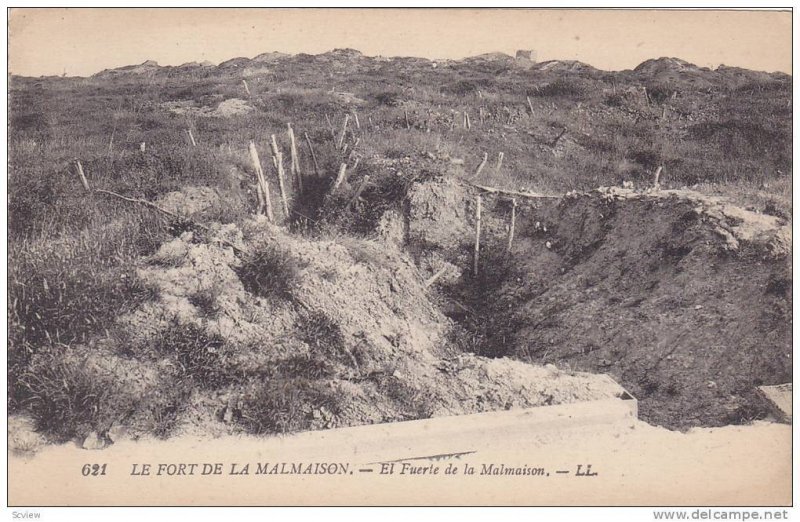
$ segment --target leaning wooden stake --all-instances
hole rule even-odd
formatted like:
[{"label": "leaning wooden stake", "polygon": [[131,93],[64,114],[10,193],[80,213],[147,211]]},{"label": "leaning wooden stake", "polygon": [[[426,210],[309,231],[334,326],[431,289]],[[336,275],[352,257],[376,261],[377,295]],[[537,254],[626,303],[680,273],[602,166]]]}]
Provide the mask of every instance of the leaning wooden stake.
[{"label": "leaning wooden stake", "polygon": [[346,163],[342,163],[339,170],[337,177],[331,189],[330,194],[334,194],[342,183],[343,183],[346,177],[346,171],[347,167]]},{"label": "leaning wooden stake", "polygon": [[242,80],[244,87],[244,88],[248,97],[251,96],[251,92],[247,83],[245,79]]},{"label": "leaning wooden stake", "polygon": [[512,205],[511,218],[508,237],[507,250],[509,252],[511,252],[515,231],[516,211],[517,205],[516,198],[511,198]]},{"label": "leaning wooden stake", "polygon": [[355,193],[351,199],[348,203],[347,207],[349,208],[357,203],[363,191],[367,185],[370,179],[369,175],[365,175],[362,180],[358,188]]},{"label": "leaning wooden stake", "polygon": [[284,181],[284,171],[282,161],[282,154],[278,146],[274,133],[271,137],[271,143],[273,155],[273,159],[276,166],[280,192],[285,216],[289,219],[289,210],[287,193],[286,193]]},{"label": "leaning wooden stake", "polygon": [[469,113],[465,111],[465,126],[467,130],[471,130],[471,123]]},{"label": "leaning wooden stake", "polygon": [[484,153],[484,156],[482,162],[481,162],[476,170],[475,175],[474,173],[473,178],[477,178],[478,177],[485,166],[488,160],[488,153]]},{"label": "leaning wooden stake", "polygon": [[259,198],[259,205],[257,213],[262,215],[265,209],[266,210],[266,214],[270,222],[274,222],[274,215],[272,209],[269,188],[268,184],[264,175],[260,160],[254,142],[250,140],[249,149],[252,163],[256,172],[257,182],[259,190],[258,192]]},{"label": "leaning wooden stake", "polygon": [[347,127],[349,120],[349,115],[345,113],[345,117],[340,135],[337,142],[337,149],[342,149],[342,145],[343,145],[346,134]]},{"label": "leaning wooden stake", "polygon": [[432,276],[426,280],[425,280],[424,284],[425,288],[428,288],[434,283],[447,271],[449,267],[448,266],[444,266]]},{"label": "leaning wooden stake", "polygon": [[310,139],[307,133],[303,133],[312,158],[313,163],[316,176],[319,176],[319,169],[317,159]]},{"label": "leaning wooden stake", "polygon": [[329,131],[331,135],[332,140],[336,139],[335,131],[329,116],[326,112],[325,116]]},{"label": "leaning wooden stake", "polygon": [[526,96],[527,101],[530,112],[532,117],[534,114],[534,108],[533,108],[531,100],[529,96]]},{"label": "leaning wooden stake", "polygon": [[187,129],[187,132],[193,147],[196,147],[197,145],[191,129]]},{"label": "leaning wooden stake", "polygon": [[476,195],[476,230],[474,252],[473,275],[477,278],[479,271],[479,256],[480,246],[481,224],[481,214],[482,204],[481,195]]},{"label": "leaning wooden stake", "polygon": [[406,127],[409,131],[411,127],[410,123],[407,109],[404,109],[404,114]]},{"label": "leaning wooden stake", "polygon": [[354,109],[353,114],[354,118],[354,122],[356,126],[357,129],[360,129],[360,124],[358,116],[356,111]]},{"label": "leaning wooden stake", "polygon": [[85,176],[84,173],[82,165],[80,161],[76,160],[76,169],[84,189],[88,191],[91,190],[88,181]]},{"label": "leaning wooden stake", "polygon": [[660,173],[662,172],[663,166],[659,166],[655,172],[654,179],[654,189],[657,189],[656,190],[660,189],[660,182],[659,184]]},{"label": "leaning wooden stake", "polygon": [[499,151],[498,156],[497,163],[495,167],[495,173],[499,173],[502,167],[503,160],[504,158],[504,153]]},{"label": "leaning wooden stake", "polygon": [[291,123],[288,123],[288,135],[290,142],[291,166],[291,174],[292,178],[296,184],[298,190],[301,194],[303,191],[303,181],[299,163],[299,157],[296,145],[296,141],[293,129]]}]

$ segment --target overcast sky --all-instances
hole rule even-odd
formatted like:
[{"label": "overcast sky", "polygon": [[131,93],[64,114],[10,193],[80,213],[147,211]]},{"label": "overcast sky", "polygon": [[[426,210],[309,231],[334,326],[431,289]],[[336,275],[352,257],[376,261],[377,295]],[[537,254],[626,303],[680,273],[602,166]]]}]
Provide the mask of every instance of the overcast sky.
[{"label": "overcast sky", "polygon": [[664,56],[681,58],[702,66],[715,67],[720,64],[791,73],[791,16],[790,12],[562,10],[438,10],[216,9],[15,9],[11,11],[9,52],[11,73],[30,76],[62,74],[86,76],[104,69],[156,60],[161,66],[208,60],[217,63],[238,56],[250,57],[269,51],[318,54],[336,48],[351,47],[369,55],[456,58],[497,51],[512,54],[518,49],[534,49],[540,61],[555,59],[576,59],[605,70],[631,69],[646,59]]}]

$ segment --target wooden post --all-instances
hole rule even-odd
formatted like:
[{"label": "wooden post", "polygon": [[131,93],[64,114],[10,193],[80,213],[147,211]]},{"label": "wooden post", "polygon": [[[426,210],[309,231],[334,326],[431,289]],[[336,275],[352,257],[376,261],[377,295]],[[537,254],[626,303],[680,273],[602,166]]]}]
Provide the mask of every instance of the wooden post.
[{"label": "wooden post", "polygon": [[265,206],[264,203],[265,197],[261,183],[257,182],[256,184],[258,205],[257,212],[258,216],[259,215],[263,214]]},{"label": "wooden post", "polygon": [[191,129],[187,129],[187,132],[193,147],[196,147],[197,145],[194,137],[192,133]]},{"label": "wooden post", "polygon": [[373,122],[371,118],[372,117],[368,115],[368,122],[371,130],[374,130],[374,126]]},{"label": "wooden post", "polygon": [[353,114],[354,118],[354,122],[356,126],[356,128],[360,130],[360,124],[358,116],[356,111],[354,109]]},{"label": "wooden post", "polygon": [[478,177],[485,166],[488,160],[488,153],[484,153],[484,156],[482,161],[479,165],[474,175],[473,174],[473,178],[477,178]]},{"label": "wooden post", "polygon": [[335,131],[333,127],[332,123],[328,114],[326,112],[325,116],[328,127],[331,134],[331,138],[334,140],[336,139]]},{"label": "wooden post", "polygon": [[303,193],[303,181],[299,163],[299,156],[297,150],[295,136],[291,123],[288,123],[288,135],[290,142],[291,168],[291,175],[297,186],[298,192]]},{"label": "wooden post", "polygon": [[109,143],[108,148],[108,154],[110,155],[113,149],[114,138],[115,134],[115,129],[113,129],[112,132]]},{"label": "wooden post", "polygon": [[477,278],[479,271],[479,256],[480,246],[481,224],[481,216],[482,202],[480,194],[476,196],[476,230],[474,252],[473,275]]},{"label": "wooden post", "polygon": [[369,175],[365,175],[362,180],[359,186],[354,195],[348,203],[347,207],[353,206],[357,202],[361,195],[364,189],[367,185],[369,181]]},{"label": "wooden post", "polygon": [[278,146],[274,133],[271,137],[271,143],[274,161],[276,166],[280,192],[284,211],[287,220],[290,216],[289,212],[288,199],[285,188],[284,181],[284,172],[282,162],[282,154]]},{"label": "wooden post", "polygon": [[515,230],[516,212],[517,204],[516,199],[512,197],[512,205],[511,220],[509,230],[507,247],[507,251],[511,253]]},{"label": "wooden post", "polygon": [[411,128],[407,109],[404,109],[404,114],[406,126],[406,127],[409,131],[410,129]]},{"label": "wooden post", "polygon": [[467,130],[471,130],[471,123],[469,113],[465,111],[465,125],[467,129]]},{"label": "wooden post", "polygon": [[307,133],[304,133],[304,136],[311,155],[314,167],[316,177],[320,176],[319,175],[319,169],[317,159],[310,139]]},{"label": "wooden post", "polygon": [[146,142],[141,142],[139,147],[141,152],[145,152],[146,150]]},{"label": "wooden post", "polygon": [[566,126],[555,138],[551,143],[550,146],[551,148],[555,148],[558,143],[563,136],[564,136],[567,131],[567,130]]},{"label": "wooden post", "polygon": [[479,107],[479,118],[481,125],[484,125],[485,122],[484,117],[484,112],[483,107]]},{"label": "wooden post", "polygon": [[660,177],[660,173],[662,172],[663,166],[659,166],[655,172],[654,179],[654,187],[657,191],[660,187],[659,179]]},{"label": "wooden post", "polygon": [[251,92],[247,83],[245,79],[242,80],[247,96],[249,97],[251,96]]},{"label": "wooden post", "polygon": [[334,194],[342,183],[343,183],[346,177],[346,170],[347,166],[346,163],[341,163],[339,171],[337,177],[330,191],[331,194]]},{"label": "wooden post", "polygon": [[495,173],[499,173],[502,166],[503,161],[504,157],[504,153],[499,151],[498,156],[497,163],[495,169]]},{"label": "wooden post", "polygon": [[349,114],[345,114],[345,116],[340,136],[337,143],[337,149],[341,149],[345,139],[347,127],[349,120]]},{"label": "wooden post", "polygon": [[526,96],[527,101],[529,109],[531,113],[531,117],[532,116],[534,115],[534,111],[531,100],[529,96]]},{"label": "wooden post", "polygon": [[258,213],[261,214],[266,208],[266,214],[270,222],[274,222],[274,218],[268,184],[264,175],[260,160],[254,142],[250,140],[249,149],[252,163],[256,172],[257,182],[260,197]]},{"label": "wooden post", "polygon": [[76,169],[79,176],[81,182],[83,186],[86,191],[91,191],[88,181],[85,176],[82,165],[80,161],[76,160]]}]

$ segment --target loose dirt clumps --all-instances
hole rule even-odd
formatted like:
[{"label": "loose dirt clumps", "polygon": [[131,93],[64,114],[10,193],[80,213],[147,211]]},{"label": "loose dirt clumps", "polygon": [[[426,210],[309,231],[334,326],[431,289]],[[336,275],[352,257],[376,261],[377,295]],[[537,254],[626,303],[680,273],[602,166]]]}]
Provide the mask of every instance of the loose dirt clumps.
[{"label": "loose dirt clumps", "polygon": [[[97,406],[102,415],[88,416],[77,429],[94,444],[109,442],[111,429],[133,436],[148,434],[167,435],[182,433],[214,435],[236,432],[286,432],[618,397],[622,389],[607,378],[535,366],[507,359],[491,359],[459,352],[449,340],[452,324],[430,300],[420,270],[404,252],[385,242],[350,238],[311,240],[293,235],[261,218],[240,225],[210,225],[211,233],[183,232],[137,265],[136,276],[152,293],[154,298],[118,318],[113,335],[86,348],[75,348],[73,360],[91,374],[91,381],[114,383]],[[205,191],[191,191],[164,197],[160,204],[192,214],[214,201]],[[118,377],[120,368],[137,369]]]},{"label": "loose dirt clumps", "polygon": [[179,191],[170,192],[160,197],[157,202],[159,206],[169,211],[184,217],[191,217],[220,205],[222,199],[217,191],[209,187],[202,187],[188,186]]},{"label": "loose dirt clumps", "polygon": [[216,108],[216,109],[209,113],[209,116],[216,117],[227,118],[246,114],[254,110],[252,106],[247,101],[237,98],[233,98],[222,101]]},{"label": "loose dirt clumps", "polygon": [[[511,253],[504,252],[510,209],[506,199],[485,194],[481,263],[482,273],[475,279],[467,270],[457,283],[439,285],[452,316],[464,325],[475,340],[472,351],[589,371],[611,373],[641,401],[641,416],[648,421],[674,428],[743,422],[766,414],[755,392],[758,385],[791,381],[791,230],[784,220],[743,210],[721,200],[685,190],[640,192],[606,187],[586,194],[572,193],[559,200],[518,198],[516,236]],[[474,234],[474,188],[437,180],[412,188],[408,215],[409,247],[421,260],[437,257],[462,267],[470,266]]]}]

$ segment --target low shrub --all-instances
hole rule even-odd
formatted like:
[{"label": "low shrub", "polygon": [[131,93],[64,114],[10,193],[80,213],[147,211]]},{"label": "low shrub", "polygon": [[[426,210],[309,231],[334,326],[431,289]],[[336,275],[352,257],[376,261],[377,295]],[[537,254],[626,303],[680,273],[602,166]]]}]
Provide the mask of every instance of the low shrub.
[{"label": "low shrub", "polygon": [[30,412],[37,424],[37,430],[47,433],[62,441],[77,436],[83,436],[92,431],[103,433],[129,413],[138,399],[125,390],[111,377],[87,370],[86,357],[73,359],[65,357],[67,349],[57,346],[51,346],[32,357],[27,369],[18,378],[17,398],[20,406]]},{"label": "low shrub", "polygon": [[255,250],[242,264],[236,271],[246,290],[258,296],[267,298],[290,299],[293,290],[299,281],[302,267],[298,259],[293,256],[290,252],[274,244],[265,244]]},{"label": "low shrub", "polygon": [[200,386],[210,389],[215,389],[229,384],[237,378],[234,372],[230,372],[227,363],[230,351],[221,336],[210,333],[200,326],[190,323],[181,323],[174,321],[166,331],[159,336],[155,348],[156,354],[173,356],[179,365],[183,374],[195,380]]},{"label": "low shrub", "polygon": [[253,385],[244,395],[241,407],[241,415],[238,421],[247,431],[254,434],[277,433],[292,433],[310,428],[314,419],[313,410],[323,408],[336,416],[340,411],[336,391],[330,386],[323,383],[302,378],[289,379],[277,378]]}]

